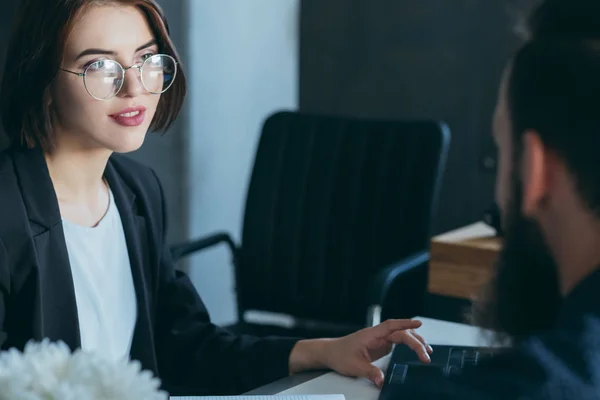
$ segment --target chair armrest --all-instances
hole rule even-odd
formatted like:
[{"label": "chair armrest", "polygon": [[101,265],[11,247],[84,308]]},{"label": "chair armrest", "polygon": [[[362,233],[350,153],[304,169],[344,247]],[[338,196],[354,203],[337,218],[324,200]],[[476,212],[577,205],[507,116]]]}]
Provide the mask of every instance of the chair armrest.
[{"label": "chair armrest", "polygon": [[382,307],[390,289],[398,279],[416,270],[423,268],[427,270],[430,257],[429,251],[423,251],[414,254],[397,263],[390,266],[382,270],[374,277],[369,295],[369,302],[370,306],[368,311],[367,322],[367,326],[374,326],[381,322],[381,315]]},{"label": "chair armrest", "polygon": [[170,247],[171,254],[174,261],[176,261],[192,253],[209,248],[224,242],[229,248],[234,264],[237,257],[238,249],[230,235],[225,232],[218,232],[213,234],[212,234],[193,241],[177,244]]}]

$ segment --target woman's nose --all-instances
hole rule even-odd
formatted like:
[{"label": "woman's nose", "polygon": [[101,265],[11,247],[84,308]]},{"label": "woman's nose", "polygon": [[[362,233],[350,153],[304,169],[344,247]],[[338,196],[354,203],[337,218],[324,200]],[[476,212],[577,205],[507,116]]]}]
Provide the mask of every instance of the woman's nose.
[{"label": "woman's nose", "polygon": [[123,86],[120,92],[122,96],[134,97],[138,96],[142,93],[144,89],[141,80],[141,75],[138,66],[134,66],[129,68],[125,71],[124,78]]}]

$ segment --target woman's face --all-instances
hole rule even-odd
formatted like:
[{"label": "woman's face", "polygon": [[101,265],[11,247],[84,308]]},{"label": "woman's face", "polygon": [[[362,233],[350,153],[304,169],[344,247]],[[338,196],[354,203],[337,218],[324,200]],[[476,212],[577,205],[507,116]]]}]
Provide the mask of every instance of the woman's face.
[{"label": "woman's face", "polygon": [[[139,71],[136,67],[125,71],[123,86],[116,96],[106,100],[99,100],[91,96],[86,89],[83,78],[72,73],[60,70],[52,86],[50,105],[53,115],[53,124],[57,137],[57,146],[61,147],[68,146],[87,150],[104,149],[119,153],[134,151],[141,146],[156,110],[161,95],[149,93],[142,85]],[[83,73],[86,67],[98,60],[115,60],[125,68],[134,65],[139,65],[152,54],[157,54],[158,48],[151,30],[145,17],[137,8],[128,6],[92,6],[85,10],[77,20],[65,46],[64,56],[61,68],[72,72]],[[97,91],[108,79],[100,79],[96,76],[93,80],[87,77],[88,89]]]}]

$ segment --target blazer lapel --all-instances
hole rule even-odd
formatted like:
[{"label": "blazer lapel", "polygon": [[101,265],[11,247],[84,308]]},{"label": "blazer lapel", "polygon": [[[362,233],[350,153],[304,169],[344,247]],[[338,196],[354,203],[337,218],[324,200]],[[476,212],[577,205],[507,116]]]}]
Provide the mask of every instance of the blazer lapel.
[{"label": "blazer lapel", "polygon": [[143,368],[157,373],[157,362],[154,351],[153,324],[149,307],[149,298],[148,289],[150,288],[145,266],[149,263],[148,240],[145,219],[137,213],[135,195],[109,160],[105,173],[106,178],[112,191],[122,222],[127,244],[133,280],[136,292],[137,308],[137,319],[130,354],[131,358],[140,361]]},{"label": "blazer lapel", "polygon": [[72,275],[62,225],[58,202],[42,152],[37,149],[16,151],[14,159],[15,169],[23,196],[23,200],[29,218],[38,264],[38,274],[37,281],[38,293],[34,311],[33,334],[35,339],[49,338],[54,341],[62,340],[73,350],[80,347],[80,334]]},{"label": "blazer lapel", "polygon": [[[15,168],[29,220],[35,247],[38,264],[38,272],[37,283],[38,289],[32,335],[36,339],[48,338],[52,340],[63,340],[73,351],[81,346],[80,333],[74,287],[58,201],[43,154],[39,149],[20,149],[15,151],[14,160]],[[130,357],[141,362],[143,367],[157,373],[152,328],[153,324],[149,307],[148,280],[144,267],[149,262],[148,243],[145,219],[137,214],[135,195],[109,159],[105,173],[106,178],[112,191],[122,222],[127,244],[137,301],[137,317]]]}]

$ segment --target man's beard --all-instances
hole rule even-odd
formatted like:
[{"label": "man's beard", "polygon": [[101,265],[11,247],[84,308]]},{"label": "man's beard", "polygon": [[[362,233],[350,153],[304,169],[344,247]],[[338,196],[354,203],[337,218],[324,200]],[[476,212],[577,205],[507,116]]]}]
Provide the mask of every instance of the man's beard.
[{"label": "man's beard", "polygon": [[507,210],[504,233],[504,244],[498,258],[494,275],[482,293],[482,297],[474,302],[472,311],[473,323],[481,327],[495,332],[494,339],[502,344],[508,341],[514,343],[536,333],[549,329],[554,325],[558,314],[561,298],[558,283],[558,269],[537,223],[525,217],[521,212],[522,194],[522,184],[518,178],[513,177],[512,184],[511,200]]}]

